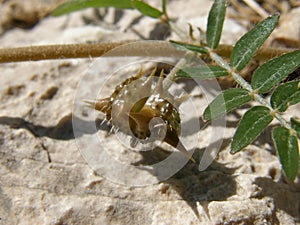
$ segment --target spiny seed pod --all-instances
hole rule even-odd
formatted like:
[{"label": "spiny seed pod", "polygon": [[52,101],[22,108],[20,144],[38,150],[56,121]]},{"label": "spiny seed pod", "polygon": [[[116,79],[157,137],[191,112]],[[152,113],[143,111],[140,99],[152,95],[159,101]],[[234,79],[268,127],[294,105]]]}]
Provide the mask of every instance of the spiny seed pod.
[{"label": "spiny seed pod", "polygon": [[119,131],[132,136],[131,142],[131,146],[134,147],[140,142],[146,141],[150,138],[151,134],[149,126],[151,120],[155,118],[160,118],[163,124],[158,125],[155,127],[166,127],[165,134],[163,141],[176,148],[183,153],[194,162],[195,161],[192,156],[185,148],[179,139],[180,127],[180,116],[177,108],[179,107],[182,102],[186,100],[188,96],[177,98],[175,98],[163,89],[164,72],[162,69],[159,78],[155,77],[156,71],[156,67],[152,72],[149,77],[143,76],[142,70],[140,69],[137,75],[129,78],[117,86],[111,96],[106,98],[93,101],[85,101],[88,105],[88,106],[105,114],[106,115],[106,119],[112,126],[112,130]]}]

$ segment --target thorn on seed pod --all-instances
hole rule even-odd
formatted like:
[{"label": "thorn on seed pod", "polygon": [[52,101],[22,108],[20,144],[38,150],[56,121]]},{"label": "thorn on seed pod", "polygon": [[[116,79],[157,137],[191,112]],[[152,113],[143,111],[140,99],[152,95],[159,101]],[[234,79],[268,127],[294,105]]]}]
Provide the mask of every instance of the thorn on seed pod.
[{"label": "thorn on seed pod", "polygon": [[[191,96],[189,94],[182,97],[175,98],[164,89],[164,71],[162,68],[158,77],[157,72],[157,68],[154,68],[149,76],[145,77],[141,68],[140,68],[137,75],[127,79],[117,86],[112,94],[106,98],[93,101],[89,100],[85,100],[87,106],[103,113],[106,115],[106,121],[109,121],[112,126],[111,132],[119,131],[125,134],[133,135],[130,145],[134,148],[139,142],[144,143],[150,139],[151,133],[149,126],[152,119],[158,118],[162,120],[159,125],[167,127],[163,141],[176,148],[192,161],[195,162],[192,156],[185,148],[179,139],[180,127],[180,117],[178,109],[179,106]],[[153,129],[157,132],[161,132],[161,127],[157,129]],[[171,102],[167,99],[173,98]],[[114,107],[118,109],[113,112]],[[138,101],[132,100],[134,99],[138,99]],[[130,108],[128,112],[128,107]]]}]

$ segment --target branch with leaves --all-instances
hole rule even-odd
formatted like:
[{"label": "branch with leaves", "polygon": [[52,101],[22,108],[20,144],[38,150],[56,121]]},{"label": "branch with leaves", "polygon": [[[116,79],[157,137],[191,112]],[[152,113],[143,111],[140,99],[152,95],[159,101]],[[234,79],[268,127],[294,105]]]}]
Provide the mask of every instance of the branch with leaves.
[{"label": "branch with leaves", "polygon": [[[300,123],[297,119],[292,117],[289,122],[284,119],[281,114],[291,105],[298,103],[300,100],[300,81],[295,81],[279,84],[290,74],[300,66],[300,50],[296,50],[268,61],[256,69],[252,77],[251,84],[245,81],[239,73],[250,61],[277,25],[279,16],[275,15],[268,17],[247,33],[236,43],[231,54],[229,64],[214,51],[219,43],[226,11],[226,0],[216,0],[213,5],[208,18],[207,31],[206,36],[208,45],[191,47],[191,45],[177,42],[172,42],[177,49],[192,51],[198,54],[206,54],[219,65],[218,71],[223,70],[222,76],[230,76],[239,84],[241,88],[236,88],[228,89],[214,99],[205,110],[203,116],[205,120],[213,120],[251,101],[256,101],[259,105],[250,108],[243,116],[235,132],[231,145],[231,153],[238,152],[253,142],[274,119],[279,120],[280,126],[273,128],[272,135],[284,171],[289,180],[294,180],[298,173],[299,152],[298,145],[298,140],[300,137]],[[269,103],[262,95],[271,92],[271,98]],[[221,73],[217,73],[215,77],[219,77]],[[196,78],[195,73],[192,77]]]},{"label": "branch with leaves", "polygon": [[[275,118],[281,124],[272,130],[272,136],[284,171],[288,179],[294,180],[298,174],[299,156],[298,141],[300,137],[300,121],[295,117],[291,117],[289,121],[285,120],[282,115],[290,106],[300,102],[300,82],[296,80],[284,83],[281,82],[300,66],[300,50],[259,49],[270,35],[278,23],[279,16],[275,15],[268,17],[243,36],[233,47],[219,44],[226,12],[226,0],[215,0],[209,14],[206,33],[207,42],[197,46],[193,43],[185,43],[184,40],[170,42],[177,50],[186,51],[201,57],[208,57],[218,65],[214,66],[187,67],[177,72],[175,76],[183,78],[210,79],[219,77],[230,76],[241,88],[232,88],[225,90],[210,103],[203,113],[203,118],[208,121],[216,119],[241,106],[252,101],[258,103],[244,114],[235,132],[231,145],[231,153],[237,153],[253,142]],[[88,44],[53,46],[41,46],[10,49],[0,49],[0,62],[6,62],[29,60],[34,60],[87,57],[99,56],[122,43],[113,43],[111,44]],[[53,13],[54,17],[91,7],[112,7],[120,9],[136,9],[146,16],[159,19],[170,26],[181,37],[182,31],[175,26],[169,18],[167,12],[167,0],[162,0],[162,9],[157,9],[140,0],[74,0],[61,5]],[[250,84],[239,74],[253,58],[268,60],[255,70]],[[266,92],[271,94],[270,102],[265,99]],[[229,63],[222,57],[229,57]],[[155,46],[148,46],[146,48],[151,49]]]}]

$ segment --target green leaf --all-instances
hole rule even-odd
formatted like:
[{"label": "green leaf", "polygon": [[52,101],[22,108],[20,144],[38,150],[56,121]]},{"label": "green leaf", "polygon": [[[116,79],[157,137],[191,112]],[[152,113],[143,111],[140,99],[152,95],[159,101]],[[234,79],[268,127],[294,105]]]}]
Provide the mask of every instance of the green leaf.
[{"label": "green leaf", "polygon": [[228,89],[224,91],[213,100],[205,110],[203,114],[203,118],[206,120],[212,120],[218,118],[235,109],[252,100],[251,99],[251,98],[248,91],[244,89],[234,88],[232,89]]},{"label": "green leaf", "polygon": [[184,68],[181,70],[179,70],[176,74],[177,77],[191,78],[198,79],[210,79],[225,76],[229,75],[228,74],[227,70],[221,67],[217,66],[196,66],[192,67],[188,67]]},{"label": "green leaf", "polygon": [[254,141],[268,125],[269,124],[270,124],[273,119],[273,117],[270,113],[270,109],[266,107],[262,106],[254,106],[254,107],[247,111],[242,118],[233,138],[233,140],[231,146],[231,153],[235,153],[239,151]]},{"label": "green leaf", "polygon": [[52,13],[53,16],[58,16],[70,13],[76,11],[81,10],[92,7],[94,8],[103,7],[111,7],[123,9],[129,9],[133,8],[131,2],[131,0],[72,0],[74,1],[69,1],[65,3],[58,6]]},{"label": "green leaf", "polygon": [[277,109],[278,111],[283,112],[291,105],[296,104],[299,102],[300,102],[300,89],[298,86],[299,81],[291,81],[293,82],[288,82],[281,85],[276,88],[271,97],[270,103],[271,102],[272,109]]},{"label": "green leaf", "polygon": [[300,139],[300,121],[296,120],[295,118],[291,118],[290,122],[291,120],[291,126],[296,132],[297,137]]},{"label": "green leaf", "polygon": [[162,0],[162,10],[164,14],[167,14],[166,3],[167,5],[167,0]]},{"label": "green leaf", "polygon": [[273,139],[275,143],[276,148],[278,152],[281,163],[283,167],[283,169],[286,175],[290,180],[294,180],[298,173],[298,166],[299,154],[297,138],[293,135],[291,135],[288,129],[283,127],[277,127],[273,130],[272,135]]},{"label": "green leaf", "polygon": [[132,0],[132,6],[138,10],[144,15],[147,16],[154,18],[158,18],[162,16],[164,14],[161,11],[149,5],[141,0]]},{"label": "green leaf", "polygon": [[288,76],[291,73],[297,69],[300,65],[300,50],[297,50],[292,52],[282,55],[267,62],[258,68],[256,70],[253,75],[251,84],[253,88],[253,89],[258,90],[259,93],[265,93],[267,92],[273,87]]},{"label": "green leaf", "polygon": [[218,46],[220,39],[221,36],[226,9],[226,0],[215,0],[213,5],[209,13],[207,27],[206,37],[207,43],[209,47],[214,49]]},{"label": "green leaf", "polygon": [[171,40],[170,42],[174,48],[175,47],[178,50],[185,51],[189,51],[187,50],[193,51],[198,53],[207,54],[207,49],[201,46],[194,45],[180,42],[174,41]]},{"label": "green leaf", "polygon": [[262,45],[269,36],[274,29],[278,21],[279,17],[278,15],[274,15],[267,18],[260,23],[242,37],[236,44],[233,49],[231,56],[230,62],[232,67],[235,67],[237,71],[241,70],[245,67],[255,54],[256,52]]}]

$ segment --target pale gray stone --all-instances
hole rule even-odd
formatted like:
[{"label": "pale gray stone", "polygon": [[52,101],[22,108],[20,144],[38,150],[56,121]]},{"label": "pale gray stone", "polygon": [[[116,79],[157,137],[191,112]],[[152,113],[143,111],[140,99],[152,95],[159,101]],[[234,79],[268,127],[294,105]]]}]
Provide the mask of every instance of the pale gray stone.
[{"label": "pale gray stone", "polygon": [[[0,224],[45,224],[49,225],[76,224],[193,224],[299,224],[300,216],[300,193],[299,184],[288,184],[284,181],[280,164],[270,140],[268,131],[245,150],[235,155],[230,155],[228,144],[234,132],[232,127],[227,128],[223,146],[216,159],[205,171],[199,172],[198,165],[190,162],[171,178],[158,184],[141,187],[131,187],[114,183],[102,176],[97,175],[84,159],[76,145],[72,129],[73,102],[78,84],[94,60],[90,59],[62,60],[53,61],[1,64],[0,114]],[[47,17],[31,30],[12,29],[0,37],[0,46],[14,46],[53,43],[67,43],[91,41],[113,41],[139,39],[138,35],[130,29],[124,30],[136,16],[136,12],[127,12],[119,22],[108,29],[98,24],[86,26],[82,19],[82,15],[88,16],[90,11],[85,11],[68,16],[56,18]],[[190,1],[170,1],[171,15],[181,17],[181,21],[188,20],[207,14],[211,1]],[[116,145],[114,153],[119,158],[132,158],[150,163],[157,159],[149,153],[138,154],[125,149],[117,151],[123,147]],[[157,23],[154,19],[143,19],[133,26],[143,36],[148,37]],[[209,128],[203,131],[199,150],[195,154],[196,158],[203,153],[209,133]],[[108,85],[108,90],[113,90],[117,82]],[[103,65],[109,70],[114,69],[114,65]],[[157,155],[166,154],[159,150]],[[80,121],[84,128],[86,121]],[[299,108],[295,108],[294,112],[298,112]]]}]

